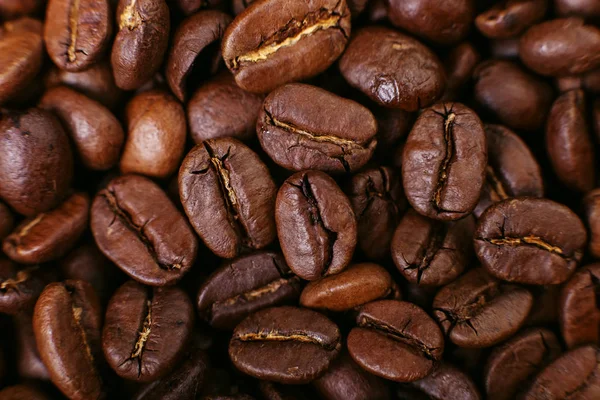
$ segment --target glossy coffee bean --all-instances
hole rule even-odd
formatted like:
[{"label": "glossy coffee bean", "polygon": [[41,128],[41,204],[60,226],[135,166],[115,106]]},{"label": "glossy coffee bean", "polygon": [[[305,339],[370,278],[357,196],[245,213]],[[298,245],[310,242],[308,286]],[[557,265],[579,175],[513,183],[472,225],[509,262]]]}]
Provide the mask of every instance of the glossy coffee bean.
[{"label": "glossy coffee bean", "polygon": [[431,399],[446,399],[479,400],[482,398],[475,384],[468,375],[453,365],[446,363],[441,363],[435,368],[433,372],[424,378],[414,382],[412,386],[417,388]]},{"label": "glossy coffee bean", "polygon": [[326,70],[343,52],[350,35],[350,12],[344,0],[317,0],[313,2],[299,2],[291,0],[256,0],[228,26],[223,37],[222,52],[226,65],[233,74],[238,85],[244,90],[262,93],[268,92],[286,83],[310,78]]},{"label": "glossy coffee bean", "polygon": [[463,218],[475,209],[484,181],[487,156],[485,135],[481,121],[473,111],[460,103],[440,103],[422,112],[412,128],[404,148],[402,160],[402,179],[407,199],[416,211],[427,217],[440,220],[454,220]]},{"label": "glossy coffee bean", "polygon": [[219,257],[230,258],[238,256],[245,249],[257,250],[265,247],[275,239],[276,232],[273,213],[276,188],[267,168],[256,154],[249,148],[234,138],[220,138],[205,141],[193,148],[184,159],[179,171],[179,192],[183,207],[192,225],[209,249]]},{"label": "glossy coffee bean", "polygon": [[350,355],[362,368],[375,375],[398,382],[410,382],[423,378],[431,373],[437,362],[441,359],[444,348],[444,339],[441,331],[434,321],[422,309],[411,303],[392,300],[380,300],[366,305],[362,307],[356,319],[357,327],[353,328],[348,335],[347,344]]},{"label": "glossy coffee bean", "polygon": [[584,205],[586,221],[590,234],[589,249],[591,256],[597,259],[600,259],[600,189],[594,189],[586,195],[583,201]]},{"label": "glossy coffee bean", "polygon": [[45,287],[36,304],[33,319],[33,326],[39,353],[50,375],[52,382],[70,399],[79,400],[104,398],[105,388],[100,372],[102,357],[100,335],[102,317],[99,302],[91,286],[84,281],[66,281],[61,283],[53,283]]},{"label": "glossy coffee bean", "polygon": [[34,379],[46,381],[50,381],[50,376],[48,371],[40,357],[33,329],[32,314],[30,310],[15,315],[13,319],[15,329],[17,369],[18,374],[21,378],[28,379]]},{"label": "glossy coffee bean", "polygon": [[477,256],[485,269],[497,278],[513,282],[536,285],[557,284],[565,282],[574,271],[582,257],[587,238],[585,228],[578,216],[565,206],[547,199],[519,198],[505,200],[491,206],[481,215],[475,234],[474,246]]},{"label": "glossy coffee bean", "polygon": [[314,311],[292,307],[277,307],[258,311],[241,322],[234,331],[229,346],[229,355],[235,367],[243,372],[256,378],[288,384],[308,383],[324,373],[339,353],[341,346],[341,338],[339,328],[324,316]]},{"label": "glossy coffee bean", "polygon": [[543,19],[547,9],[547,0],[507,0],[509,1],[499,3],[483,13],[479,14],[475,20],[476,27],[488,38],[505,39],[516,37],[520,35],[529,27]]},{"label": "glossy coffee bean", "polygon": [[476,48],[470,42],[464,42],[451,49],[444,62],[447,78],[447,82],[445,91],[442,97],[442,101],[451,101],[459,99],[462,95],[470,79],[477,64],[479,64],[481,57]]},{"label": "glossy coffee bean", "polygon": [[14,225],[15,219],[14,221],[14,216],[10,209],[4,203],[0,202],[0,240],[2,240],[12,232]]},{"label": "glossy coffee bean", "polygon": [[340,172],[351,172],[359,169],[371,158],[376,146],[377,123],[371,112],[356,102],[339,97],[320,88],[304,84],[289,84],[276,89],[267,96],[258,118],[256,130],[262,147],[271,158],[280,166],[295,171],[314,169],[333,173]]},{"label": "glossy coffee bean", "polygon": [[278,237],[286,261],[292,271],[302,279],[313,280],[340,272],[350,263],[357,241],[357,228],[355,216],[348,199],[340,189],[332,178],[320,171],[305,171],[294,174],[283,183],[277,195],[275,213]]},{"label": "glossy coffee bean", "polygon": [[16,384],[18,385],[10,386],[6,387],[0,390],[0,397],[4,400],[49,400],[49,398],[41,391],[32,386],[24,384]]},{"label": "glossy coffee bean", "polygon": [[432,104],[442,95],[445,87],[445,74],[442,66],[435,54],[417,40],[391,29],[380,27],[365,27],[355,33],[339,63],[340,71],[349,84],[361,91],[373,100],[383,106],[402,109],[408,111],[414,111]]},{"label": "glossy coffee bean", "polygon": [[109,182],[106,188],[99,192],[93,202],[91,213],[91,229],[98,246],[104,254],[128,275],[142,283],[153,286],[171,285],[178,281],[194,264],[198,245],[197,240],[183,215],[179,212],[160,188],[149,179],[134,175],[129,175],[116,178]]},{"label": "glossy coffee bean", "polygon": [[0,258],[0,312],[7,314],[16,314],[22,312],[31,310],[46,283],[43,277],[39,266],[19,266],[12,261],[4,258]]},{"label": "glossy coffee bean", "polygon": [[232,329],[245,318],[252,313],[264,308],[296,302],[300,295],[301,285],[300,279],[292,273],[280,254],[269,252],[257,252],[226,262],[218,269],[209,276],[199,289],[196,300],[196,304],[199,314],[212,326],[219,329]]},{"label": "glossy coffee bean", "polygon": [[[453,343],[461,347],[472,348],[483,348],[492,346],[509,338],[516,333],[526,320],[533,303],[533,297],[529,291],[523,288],[502,283],[489,275],[481,268],[477,268],[468,272],[443,288],[437,293],[433,302],[434,317],[442,327],[444,332]],[[502,318],[497,317],[502,314]]]}]

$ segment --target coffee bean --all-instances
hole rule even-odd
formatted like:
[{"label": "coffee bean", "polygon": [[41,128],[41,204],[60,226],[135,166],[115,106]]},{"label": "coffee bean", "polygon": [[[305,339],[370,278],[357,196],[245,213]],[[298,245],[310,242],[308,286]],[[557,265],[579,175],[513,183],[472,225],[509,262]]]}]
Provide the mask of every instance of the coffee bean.
[{"label": "coffee bean", "polygon": [[411,384],[432,399],[445,399],[480,400],[481,396],[477,387],[468,375],[456,367],[446,363],[442,363],[435,368],[433,372],[424,378]]},{"label": "coffee bean", "polygon": [[597,259],[600,258],[600,189],[594,189],[586,195],[583,201],[585,210],[586,222],[589,229],[590,235],[589,250],[592,256]]},{"label": "coffee bean", "polygon": [[[433,304],[434,316],[450,340],[455,344],[461,347],[474,348],[482,348],[489,347],[507,339],[516,333],[524,323],[532,306],[533,298],[530,292],[523,288],[502,283],[490,276],[481,268],[476,268],[468,272],[443,288],[436,294]],[[502,314],[502,318],[497,317]]]},{"label": "coffee bean", "polygon": [[91,229],[97,244],[101,251],[130,277],[148,285],[156,286],[171,285],[178,281],[194,264],[198,245],[197,240],[187,222],[161,189],[149,179],[133,175],[114,178],[106,188],[99,192],[93,202],[91,213]]},{"label": "coffee bean", "polygon": [[233,329],[240,322],[250,314],[263,308],[296,302],[300,295],[301,285],[300,279],[291,272],[280,254],[269,252],[257,252],[225,263],[218,269],[210,275],[200,288],[196,299],[196,303],[199,314],[212,326],[219,329]]},{"label": "coffee bean", "polygon": [[343,52],[350,35],[350,13],[345,1],[329,0],[319,0],[312,2],[298,2],[291,0],[256,0],[228,26],[223,37],[222,52],[226,65],[234,75],[237,83],[242,89],[252,92],[263,93],[268,92],[286,83],[310,78],[326,70]]},{"label": "coffee bean", "polygon": [[234,331],[229,346],[229,355],[236,368],[249,375],[261,379],[289,384],[307,383],[323,374],[337,356],[341,347],[341,339],[338,327],[324,316],[314,311],[285,306],[262,310],[253,314],[240,323]]},{"label": "coffee bean", "polygon": [[46,283],[41,273],[39,266],[19,266],[13,262],[4,258],[0,258],[0,313],[15,314],[32,309],[39,295],[42,291]]},{"label": "coffee bean", "polygon": [[17,369],[18,375],[22,378],[49,381],[50,377],[49,373],[42,361],[38,351],[33,329],[32,314],[30,310],[26,312],[22,312],[15,315],[13,319],[15,329]]},{"label": "coffee bean", "polygon": [[275,239],[276,232],[273,213],[276,188],[267,168],[256,154],[245,145],[233,138],[220,138],[205,141],[192,149],[184,159],[179,172],[179,192],[183,207],[193,227],[211,251],[220,257],[231,258],[238,256],[245,249],[262,249]]},{"label": "coffee bean", "polygon": [[74,144],[80,159],[85,167],[95,170],[106,170],[112,168],[118,161],[124,139],[124,134],[120,123],[110,111],[99,103],[73,90],[63,86],[59,86],[46,92],[40,102],[40,107],[52,111],[58,116]]},{"label": "coffee bean", "polygon": [[46,19],[44,27],[44,39],[47,51],[53,61],[59,68],[69,71],[82,71],[102,58],[112,38],[112,17],[111,6],[108,0],[49,0],[46,10]]},{"label": "coffee bean", "polygon": [[408,200],[417,212],[430,218],[441,220],[454,220],[462,218],[472,212],[477,203],[484,181],[487,156],[485,135],[481,121],[473,111],[460,103],[440,103],[422,112],[412,128],[405,146],[402,161],[402,175],[405,192]]},{"label": "coffee bean", "polygon": [[458,277],[470,263],[472,256],[472,239],[475,226],[474,219],[469,217],[453,222],[445,222],[432,220],[420,215],[413,210],[409,210],[403,217],[394,234],[391,244],[391,253],[395,264],[399,271],[410,283],[427,286],[441,286],[449,283]]},{"label": "coffee bean", "polygon": [[322,89],[304,84],[289,84],[275,90],[268,95],[258,117],[256,131],[262,147],[273,160],[282,167],[295,171],[315,169],[333,173],[359,170],[371,157],[377,144],[375,137],[377,130],[376,120],[369,110],[357,103],[337,96]]},{"label": "coffee bean", "polygon": [[52,382],[70,399],[98,399],[105,397],[105,387],[100,373],[102,358],[100,339],[100,332],[102,319],[100,305],[92,287],[84,281],[66,281],[61,283],[52,283],[45,288],[36,304],[33,319],[33,326],[39,353],[50,375]]},{"label": "coffee bean", "polygon": [[491,206],[481,215],[475,234],[475,249],[477,256],[485,269],[497,278],[513,282],[537,285],[558,284],[567,280],[574,271],[582,257],[587,235],[581,220],[567,207],[546,199],[521,198],[504,200]]},{"label": "coffee bean", "polygon": [[379,104],[387,107],[398,108],[408,111],[414,111],[432,104],[442,95],[446,81],[442,65],[434,53],[418,41],[410,37],[388,28],[378,27],[366,27],[358,31],[351,40],[339,64],[340,71],[347,81]]},{"label": "coffee bean", "polygon": [[116,84],[120,88],[126,90],[137,89],[148,81],[159,70],[168,46],[170,23],[169,9],[164,0],[119,0],[117,10],[117,19],[118,29],[112,49],[111,58],[111,63]]},{"label": "coffee bean", "polygon": [[586,18],[592,19],[600,17],[600,4],[593,0],[554,0],[555,12],[560,15],[566,15],[564,16],[573,15],[580,16]]},{"label": "coffee bean", "polygon": [[487,37],[494,38],[506,39],[519,36],[528,28],[542,19],[546,13],[548,3],[544,0],[510,0],[495,5],[484,13],[479,14],[475,20],[476,27]]},{"label": "coffee bean", "polygon": [[357,327],[353,328],[348,335],[347,344],[350,355],[362,368],[375,375],[398,382],[411,382],[427,376],[441,358],[444,348],[444,341],[442,333],[436,324],[422,309],[411,303],[392,300],[380,300],[366,305],[362,307],[356,319]]},{"label": "coffee bean", "polygon": [[444,62],[447,78],[447,82],[445,92],[441,99],[444,101],[451,101],[459,99],[463,94],[466,85],[472,77],[475,66],[480,63],[481,56],[472,44],[468,42],[463,42],[452,49],[447,56]]},{"label": "coffee bean", "polygon": [[14,225],[14,217],[11,211],[4,203],[0,202],[0,240],[2,240],[12,232]]},{"label": "coffee bean", "polygon": [[355,217],[348,199],[340,189],[332,178],[320,171],[305,171],[296,173],[287,179],[281,187],[277,195],[275,213],[279,241],[287,263],[292,271],[302,279],[313,280],[340,272],[350,263],[356,244],[357,227]]},{"label": "coffee bean", "polygon": [[29,385],[23,384],[17,384],[19,385],[10,386],[3,388],[0,392],[0,397],[4,400],[50,400],[45,394],[34,387]]}]

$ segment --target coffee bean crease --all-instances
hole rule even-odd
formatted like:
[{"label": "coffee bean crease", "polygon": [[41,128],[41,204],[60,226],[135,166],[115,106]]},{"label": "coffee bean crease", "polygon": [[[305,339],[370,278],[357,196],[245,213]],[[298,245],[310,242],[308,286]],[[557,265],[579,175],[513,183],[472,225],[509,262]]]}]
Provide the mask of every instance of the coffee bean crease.
[{"label": "coffee bean crease", "polygon": [[262,341],[285,342],[290,341],[313,344],[320,346],[327,350],[333,350],[337,348],[339,343],[335,342],[331,343],[324,342],[321,338],[313,336],[303,332],[294,332],[286,333],[275,330],[261,330],[255,333],[246,333],[235,336],[235,339],[243,342]]}]

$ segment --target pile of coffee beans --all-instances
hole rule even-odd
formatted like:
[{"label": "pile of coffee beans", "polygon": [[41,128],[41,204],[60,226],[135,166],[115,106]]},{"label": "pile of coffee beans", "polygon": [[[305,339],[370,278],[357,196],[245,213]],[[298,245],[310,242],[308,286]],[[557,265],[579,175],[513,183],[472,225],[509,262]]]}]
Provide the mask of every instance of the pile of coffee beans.
[{"label": "pile of coffee beans", "polygon": [[0,400],[211,400],[564,400],[600,400],[600,172],[600,0],[0,0]]}]

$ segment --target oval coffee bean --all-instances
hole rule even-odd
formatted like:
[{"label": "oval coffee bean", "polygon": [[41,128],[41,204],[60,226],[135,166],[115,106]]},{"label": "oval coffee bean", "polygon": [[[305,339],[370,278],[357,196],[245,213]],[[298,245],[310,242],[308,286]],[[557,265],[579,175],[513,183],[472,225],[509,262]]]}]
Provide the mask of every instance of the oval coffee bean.
[{"label": "oval coffee bean", "polygon": [[154,288],[145,287],[134,281],[128,281],[117,290],[111,299],[107,308],[105,322],[102,334],[102,346],[107,362],[120,377],[141,382],[149,382],[160,378],[173,369],[179,360],[191,336],[194,322],[193,306],[184,291],[176,287]]},{"label": "oval coffee bean", "polygon": [[36,304],[33,319],[33,326],[39,353],[50,375],[53,384],[59,388],[64,395],[70,399],[77,400],[98,399],[104,397],[105,385],[100,374],[102,355],[100,336],[102,316],[99,302],[92,287],[84,281],[66,281],[59,283],[52,283],[45,288]]},{"label": "oval coffee bean", "polygon": [[593,258],[600,259],[600,189],[594,189],[586,195],[583,201],[585,210],[586,222],[590,232],[589,251]]},{"label": "oval coffee bean", "polygon": [[357,88],[373,100],[383,106],[402,109],[408,111],[416,111],[421,108],[431,106],[443,93],[446,81],[443,67],[435,54],[417,40],[389,28],[377,27],[366,27],[358,31],[353,37],[340,61],[339,66],[341,72],[344,77],[353,87]]},{"label": "oval coffee bean", "polygon": [[250,148],[233,138],[220,138],[208,140],[193,148],[184,159],[179,171],[179,192],[183,207],[192,225],[209,249],[219,257],[228,258],[236,257],[245,249],[261,249],[274,241],[276,233],[273,213],[276,189],[275,185],[266,166]]},{"label": "oval coffee bean", "polygon": [[513,282],[536,285],[557,284],[565,282],[574,271],[582,257],[587,238],[586,230],[578,216],[565,206],[546,199],[520,198],[504,200],[489,207],[480,217],[475,235],[475,249],[477,256],[485,269],[497,278]]},{"label": "oval coffee bean", "polygon": [[329,0],[319,0],[308,2],[300,2],[292,0],[256,0],[229,25],[223,37],[222,52],[226,65],[233,74],[238,85],[243,89],[251,92],[266,93],[286,83],[310,78],[326,70],[343,52],[350,35],[350,13],[345,1]]},{"label": "oval coffee bean", "polygon": [[348,335],[347,344],[349,352],[354,361],[367,371],[383,378],[399,382],[410,382],[423,378],[431,373],[437,362],[441,360],[444,348],[444,339],[442,333],[437,325],[425,311],[411,303],[392,300],[380,300],[366,305],[362,307],[356,319],[357,327],[353,328]]},{"label": "oval coffee bean", "polygon": [[454,220],[462,218],[471,213],[477,204],[483,186],[487,161],[486,139],[481,121],[472,110],[459,103],[440,103],[422,112],[412,128],[404,147],[402,159],[402,178],[407,199],[417,212],[430,218],[441,220]]},{"label": "oval coffee bean", "polygon": [[294,174],[283,183],[277,195],[275,213],[278,237],[286,261],[292,271],[301,278],[308,280],[315,280],[328,275],[339,273],[350,263],[356,244],[357,229],[356,220],[349,201],[331,177],[321,171],[305,171]]},{"label": "oval coffee bean", "polygon": [[15,220],[13,214],[9,208],[4,203],[0,202],[0,240],[2,240],[8,235],[12,232],[14,225]]},{"label": "oval coffee bean", "polygon": [[414,382],[412,386],[417,388],[432,399],[441,399],[481,400],[481,396],[477,387],[468,375],[457,368],[447,363],[442,363],[435,368],[433,372],[424,378]]},{"label": "oval coffee bean", "polygon": [[46,283],[42,276],[39,266],[18,266],[12,261],[4,258],[0,258],[0,312],[13,315],[31,310]]},{"label": "oval coffee bean", "polygon": [[504,39],[512,38],[520,36],[525,30],[542,19],[547,11],[547,0],[509,0],[509,1],[498,3],[488,10],[478,15],[475,20],[475,24],[481,33],[489,38]]},{"label": "oval coffee bean", "polygon": [[44,27],[44,39],[47,51],[53,62],[61,69],[72,71],[81,71],[98,61],[103,56],[112,38],[112,22],[113,14],[108,0],[49,0],[46,10],[46,19]]},{"label": "oval coffee bean", "polygon": [[314,169],[329,172],[350,172],[359,169],[371,158],[376,146],[377,122],[370,111],[356,102],[339,97],[320,88],[304,84],[289,84],[275,90],[268,95],[258,117],[256,131],[262,147],[271,158],[280,166],[295,171]]},{"label": "oval coffee bean", "polygon": [[158,286],[174,284],[191,268],[195,261],[198,244],[192,230],[183,216],[159,187],[149,179],[133,175],[114,178],[94,199],[91,212],[91,229],[97,244],[101,251],[130,277],[144,284]]},{"label": "oval coffee bean", "polygon": [[341,346],[341,338],[339,328],[326,317],[314,311],[293,307],[277,307],[258,311],[241,322],[235,329],[229,345],[229,355],[235,367],[247,374],[256,378],[288,384],[308,383],[324,373],[339,353]]},{"label": "oval coffee bean", "polygon": [[[473,348],[482,348],[489,347],[507,339],[516,333],[524,323],[532,307],[533,297],[528,290],[512,285],[503,284],[489,275],[481,268],[475,268],[441,289],[436,295],[433,302],[434,317],[442,327],[445,333],[453,343],[460,347]],[[502,314],[502,318],[497,317]]]},{"label": "oval coffee bean", "polygon": [[199,314],[212,326],[218,329],[232,329],[248,315],[263,308],[296,302],[300,294],[302,284],[299,278],[291,272],[280,254],[269,252],[257,252],[225,263],[208,277],[199,289],[196,303]]}]

